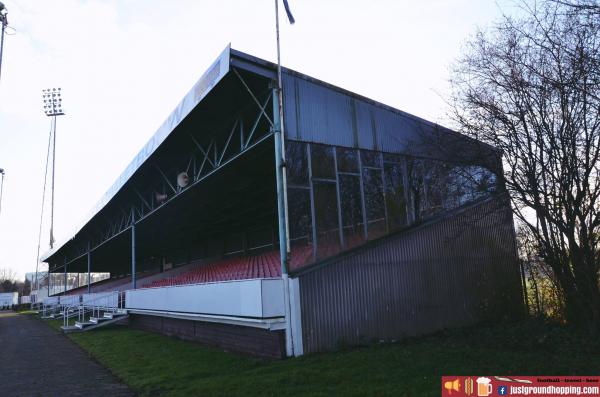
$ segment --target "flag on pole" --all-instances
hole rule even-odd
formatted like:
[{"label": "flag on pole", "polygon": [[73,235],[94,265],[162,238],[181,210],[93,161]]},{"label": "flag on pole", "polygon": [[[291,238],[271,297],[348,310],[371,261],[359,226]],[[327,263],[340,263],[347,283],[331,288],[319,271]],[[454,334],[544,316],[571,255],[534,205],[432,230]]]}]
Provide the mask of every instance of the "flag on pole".
[{"label": "flag on pole", "polygon": [[290,10],[290,8],[287,0],[283,0],[283,4],[290,24],[294,24],[295,22],[295,20]]}]

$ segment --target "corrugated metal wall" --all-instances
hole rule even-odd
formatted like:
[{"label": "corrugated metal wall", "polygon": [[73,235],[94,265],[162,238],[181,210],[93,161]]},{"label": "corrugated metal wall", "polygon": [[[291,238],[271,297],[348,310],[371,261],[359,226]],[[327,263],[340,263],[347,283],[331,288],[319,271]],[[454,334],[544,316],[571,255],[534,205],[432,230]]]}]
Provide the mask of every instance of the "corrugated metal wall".
[{"label": "corrugated metal wall", "polygon": [[487,318],[500,319],[517,313],[522,306],[521,292],[511,212],[506,205],[502,206],[494,199],[488,199],[454,215],[381,240],[330,262],[323,266],[299,273],[303,343],[305,353],[334,349],[342,345],[352,345],[375,340],[390,340],[426,333],[445,328],[472,324]]},{"label": "corrugated metal wall", "polygon": [[[480,161],[489,157],[496,158],[489,146],[478,143],[443,127],[412,115],[319,81],[286,72],[283,76],[284,113],[287,139],[308,142],[428,157],[434,157],[440,159],[456,160],[459,155],[462,162],[469,153]],[[472,150],[466,150],[473,145]]]},{"label": "corrugated metal wall", "polygon": [[405,113],[383,106],[377,106],[372,102],[322,84],[285,73],[283,77],[286,132],[288,138],[296,140],[372,150],[406,152],[408,145],[413,144],[421,135],[434,129],[434,124]]}]

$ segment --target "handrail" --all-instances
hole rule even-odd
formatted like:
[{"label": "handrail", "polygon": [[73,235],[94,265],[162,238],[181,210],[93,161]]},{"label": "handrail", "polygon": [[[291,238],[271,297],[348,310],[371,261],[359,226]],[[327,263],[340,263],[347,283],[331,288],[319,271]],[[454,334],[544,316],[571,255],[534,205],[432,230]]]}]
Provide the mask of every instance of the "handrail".
[{"label": "handrail", "polygon": [[61,305],[57,304],[50,304],[42,303],[42,315],[43,317],[47,317],[47,311],[52,310],[52,313],[55,313],[57,308]]},{"label": "handrail", "polygon": [[[94,298],[85,302],[82,300],[77,306],[73,305],[65,307],[63,312],[64,316],[64,324],[65,328],[69,326],[69,311],[77,307],[78,313],[77,317],[79,322],[83,322],[85,319],[85,312],[91,310],[93,317],[99,318],[101,312],[108,312],[109,310],[113,312],[124,309],[124,299],[122,299],[122,291],[112,291],[104,293],[106,292],[99,293],[101,296],[94,297]],[[116,306],[112,304],[112,303],[116,295]]]},{"label": "handrail", "polygon": [[70,306],[65,306],[63,310],[63,324],[65,327],[68,326],[69,312],[72,308],[74,312],[74,309],[78,308],[78,306],[72,305]]}]

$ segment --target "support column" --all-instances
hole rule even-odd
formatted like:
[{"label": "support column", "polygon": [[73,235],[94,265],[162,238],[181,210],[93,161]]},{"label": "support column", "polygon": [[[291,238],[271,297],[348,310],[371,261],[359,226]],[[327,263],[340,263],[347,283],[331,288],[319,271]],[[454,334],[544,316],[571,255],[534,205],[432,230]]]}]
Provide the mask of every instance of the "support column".
[{"label": "support column", "polygon": [[88,242],[87,262],[87,290],[88,294],[91,293],[91,256],[90,243]]},{"label": "support column", "polygon": [[66,293],[67,287],[67,259],[65,255],[64,262],[64,293]]},{"label": "support column", "polygon": [[294,356],[292,336],[290,313],[289,288],[288,277],[288,266],[289,260],[288,256],[289,250],[289,242],[287,233],[288,229],[285,177],[284,146],[281,128],[280,97],[278,88],[273,88],[273,110],[274,132],[275,159],[276,173],[278,219],[279,239],[279,243],[281,262],[281,270],[284,287],[284,298],[286,329],[286,350],[287,356]]},{"label": "support column", "polygon": [[131,233],[131,275],[132,289],[136,289],[136,232],[135,228],[136,228],[134,211],[132,208],[131,216],[132,220]]}]

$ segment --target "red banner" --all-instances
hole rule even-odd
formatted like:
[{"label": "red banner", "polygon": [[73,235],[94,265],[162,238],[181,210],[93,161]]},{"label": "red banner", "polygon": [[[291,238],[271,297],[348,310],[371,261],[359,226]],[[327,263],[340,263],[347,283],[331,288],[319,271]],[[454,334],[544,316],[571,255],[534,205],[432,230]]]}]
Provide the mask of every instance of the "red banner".
[{"label": "red banner", "polygon": [[600,396],[600,376],[443,376],[441,383],[441,396],[460,397],[519,396]]}]

